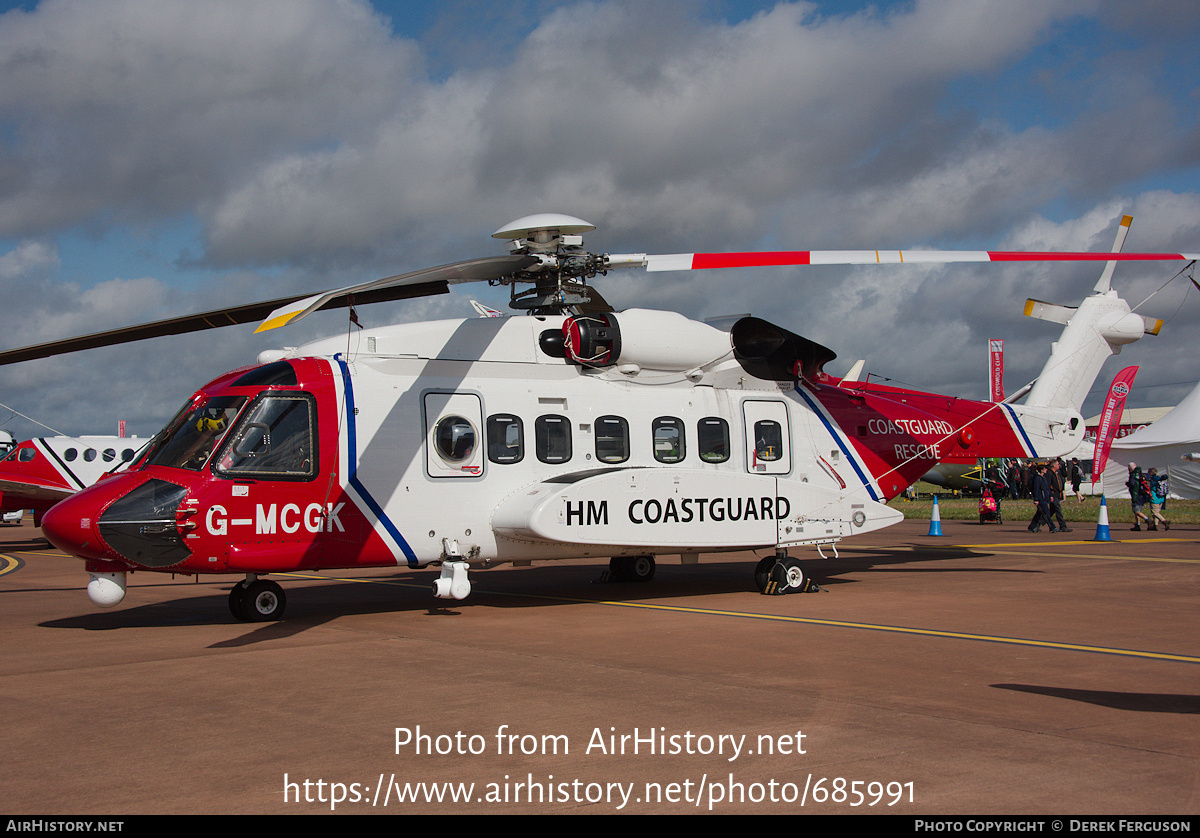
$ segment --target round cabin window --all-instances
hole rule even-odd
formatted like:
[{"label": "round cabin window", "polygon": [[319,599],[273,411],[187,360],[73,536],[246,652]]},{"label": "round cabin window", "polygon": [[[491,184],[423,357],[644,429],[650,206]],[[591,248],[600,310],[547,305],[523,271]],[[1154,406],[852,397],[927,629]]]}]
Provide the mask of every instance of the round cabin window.
[{"label": "round cabin window", "polygon": [[439,455],[449,463],[461,463],[470,459],[475,449],[477,441],[476,430],[467,419],[456,415],[450,415],[439,419],[434,428],[433,440]]}]

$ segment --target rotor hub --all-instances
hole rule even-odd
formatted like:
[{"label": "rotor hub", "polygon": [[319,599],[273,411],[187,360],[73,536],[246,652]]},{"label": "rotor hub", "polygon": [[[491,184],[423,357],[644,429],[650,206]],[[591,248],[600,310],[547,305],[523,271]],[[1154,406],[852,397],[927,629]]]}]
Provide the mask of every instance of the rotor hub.
[{"label": "rotor hub", "polygon": [[[513,285],[509,307],[530,311],[535,314],[560,314],[584,308],[599,297],[588,285],[585,280],[608,270],[607,256],[587,252],[583,246],[583,233],[594,230],[596,226],[576,217],[554,213],[542,213],[524,217],[509,223],[492,234],[494,238],[507,240],[509,254],[534,256],[538,262],[512,276],[499,279],[497,283]],[[517,292],[516,283],[531,283],[533,287]]]}]

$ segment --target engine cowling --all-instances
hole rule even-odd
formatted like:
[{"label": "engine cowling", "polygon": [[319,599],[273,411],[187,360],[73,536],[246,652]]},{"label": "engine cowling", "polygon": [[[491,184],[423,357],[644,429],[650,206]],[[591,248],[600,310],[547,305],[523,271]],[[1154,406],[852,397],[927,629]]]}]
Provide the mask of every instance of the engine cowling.
[{"label": "engine cowling", "polygon": [[562,329],[566,358],[584,366],[603,367],[631,364],[647,369],[670,371],[687,371],[726,357],[731,349],[730,334],[707,324],[691,320],[678,313],[631,309],[623,312],[573,316],[564,321]]}]

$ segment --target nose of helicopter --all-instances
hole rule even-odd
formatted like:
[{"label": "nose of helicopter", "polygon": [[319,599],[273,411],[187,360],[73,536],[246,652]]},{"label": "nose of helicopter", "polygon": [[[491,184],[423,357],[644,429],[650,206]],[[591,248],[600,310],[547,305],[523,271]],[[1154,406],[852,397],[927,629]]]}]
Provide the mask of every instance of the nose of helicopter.
[{"label": "nose of helicopter", "polygon": [[68,498],[53,507],[42,516],[42,530],[51,543],[68,554],[87,560],[113,559],[148,568],[172,566],[185,560],[191,555],[181,538],[176,523],[176,512],[187,493],[184,487],[158,479],[142,480],[139,476],[131,475],[103,481]]},{"label": "nose of helicopter", "polygon": [[44,536],[56,547],[64,552],[82,559],[100,559],[108,555],[94,529],[93,523],[102,506],[86,489],[63,500],[42,515],[41,526]]}]

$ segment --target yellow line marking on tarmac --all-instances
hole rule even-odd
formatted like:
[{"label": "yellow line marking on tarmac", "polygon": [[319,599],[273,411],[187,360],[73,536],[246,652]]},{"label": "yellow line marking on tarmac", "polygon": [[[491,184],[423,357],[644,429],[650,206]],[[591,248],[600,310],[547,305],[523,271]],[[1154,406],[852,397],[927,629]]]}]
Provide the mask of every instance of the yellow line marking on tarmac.
[{"label": "yellow line marking on tarmac", "polygon": [[1003,555],[1032,556],[1060,558],[1079,558],[1115,561],[1174,563],[1200,563],[1200,559],[1171,558],[1161,557],[1111,556],[1106,556],[1087,553],[1067,553],[1018,550],[991,550],[992,553]]},{"label": "yellow line marking on tarmac", "polygon": [[22,564],[20,560],[14,556],[6,554],[0,554],[0,576],[17,570]]},{"label": "yellow line marking on tarmac", "polygon": [[[524,593],[514,593],[480,590],[487,594],[638,609],[717,616],[886,632],[891,633],[965,640],[1067,651],[1073,651],[1196,664],[1200,664],[1200,656],[1183,655],[1019,638],[847,621],[744,612],[721,609],[710,609],[650,603],[636,603]],[[375,579],[323,576],[296,573],[278,574],[301,579],[362,583],[367,584],[373,583],[429,590],[429,585]]]},{"label": "yellow line marking on tarmac", "polygon": [[1032,546],[1042,547],[1072,544],[1076,545],[1093,544],[1110,544],[1159,543],[1183,543],[1192,541],[1192,539],[1168,538],[1155,538],[1153,539],[1126,539],[1106,541],[1082,540],[1023,542],[1008,542],[985,544],[958,544],[949,546],[964,548],[980,548],[999,547]]},{"label": "yellow line marking on tarmac", "polygon": [[[912,551],[930,549],[940,550],[953,549],[978,549],[1004,555],[1039,556],[1062,558],[1090,558],[1117,561],[1180,563],[1200,563],[1200,558],[1141,557],[1122,555],[1105,555],[1101,553],[1083,553],[1049,552],[1045,548],[1072,545],[1101,544],[1110,542],[1073,541],[1032,543],[1014,542],[987,544],[945,544],[890,546],[857,546],[843,547],[843,552],[870,552],[874,550],[893,551]],[[1191,542],[1191,539],[1156,539],[1154,541]],[[1127,540],[1113,543],[1145,543],[1150,540]],[[997,549],[1000,548],[1044,548],[1039,551],[1020,549]]]}]

